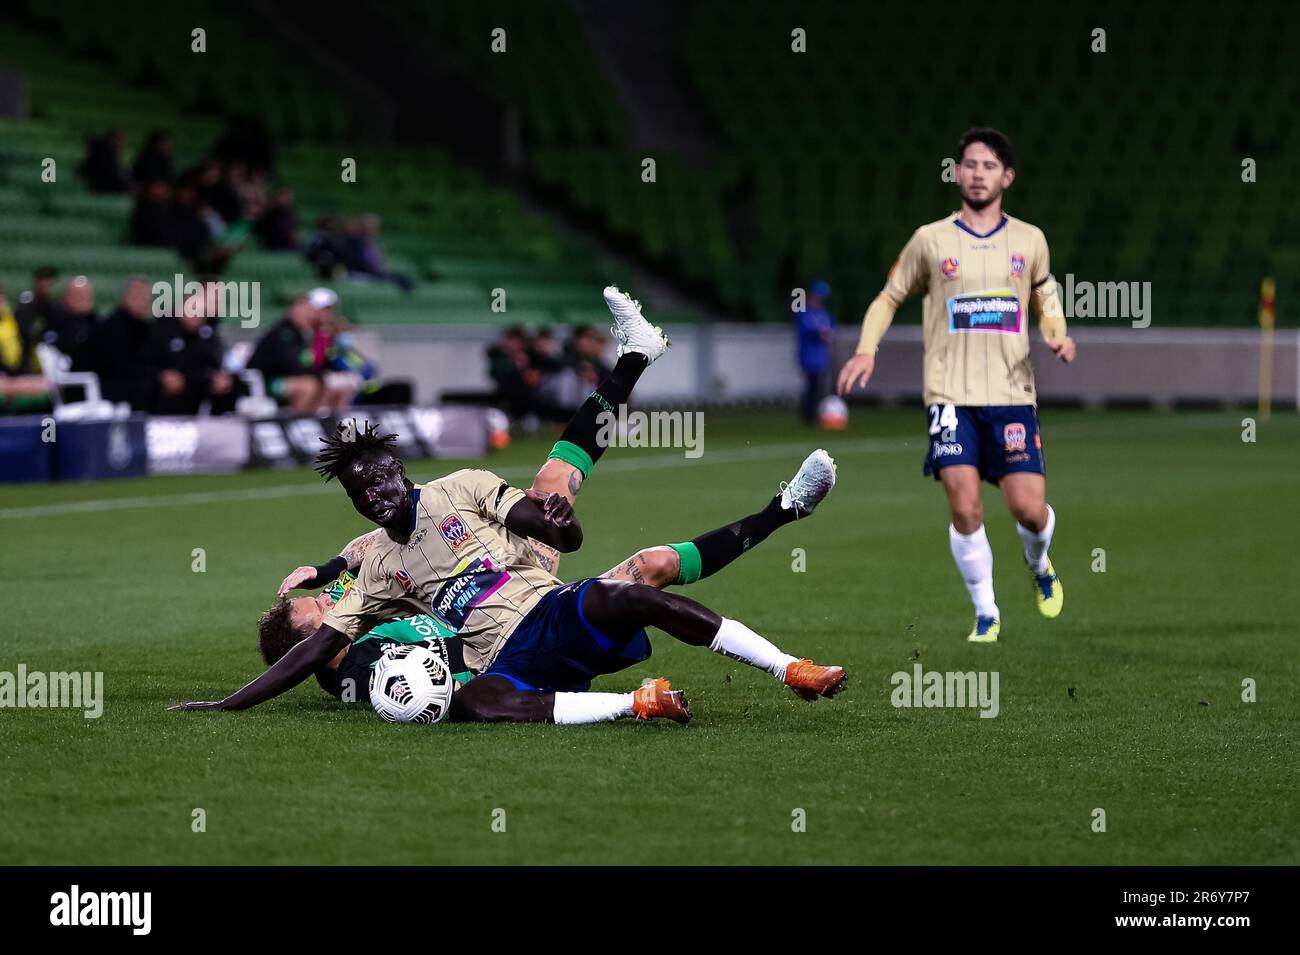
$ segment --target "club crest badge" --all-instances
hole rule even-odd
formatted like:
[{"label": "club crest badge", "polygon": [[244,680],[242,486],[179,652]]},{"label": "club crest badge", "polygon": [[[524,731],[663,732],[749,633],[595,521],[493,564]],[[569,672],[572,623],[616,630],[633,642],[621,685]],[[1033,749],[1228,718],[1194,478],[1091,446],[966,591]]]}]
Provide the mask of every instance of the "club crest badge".
[{"label": "club crest badge", "polygon": [[1018,423],[1011,423],[1004,426],[1004,438],[1005,450],[1009,452],[1022,451],[1026,450],[1027,431],[1025,425]]},{"label": "club crest badge", "polygon": [[440,526],[441,535],[454,552],[468,542],[470,535],[464,523],[458,515],[452,514],[443,519]]}]

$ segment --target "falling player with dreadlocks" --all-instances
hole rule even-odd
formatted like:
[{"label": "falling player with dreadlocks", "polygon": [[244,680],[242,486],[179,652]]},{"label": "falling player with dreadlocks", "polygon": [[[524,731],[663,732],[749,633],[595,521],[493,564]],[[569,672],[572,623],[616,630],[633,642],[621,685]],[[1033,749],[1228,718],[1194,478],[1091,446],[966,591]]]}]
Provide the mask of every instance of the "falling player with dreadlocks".
[{"label": "falling player with dreadlocks", "polygon": [[[843,685],[845,670],[791,657],[740,622],[719,616],[696,602],[642,583],[607,576],[562,584],[527,543],[531,539],[564,554],[578,549],[583,538],[569,496],[553,491],[524,492],[485,470],[463,470],[424,485],[411,483],[389,437],[368,428],[359,433],[336,432],[318,458],[318,469],[327,479],[338,478],[358,512],[384,531],[366,550],[354,582],[311,635],[297,643],[263,674],[223,701],[181,704],[180,709],[246,709],[286,691],[331,662],[355,640],[387,621],[428,611],[458,636],[466,669],[478,675],[454,696],[450,717],[465,720],[586,723],[631,716],[665,716],[685,723],[690,713],[680,692],[658,679],[632,694],[587,693],[593,676],[617,672],[651,655],[644,627],[654,625],[687,644],[702,646],[768,671],[806,700],[833,696]],[[643,319],[634,302],[622,296],[613,302],[620,356],[614,371],[575,415],[538,478],[552,483],[568,466],[586,477],[603,450],[596,442],[598,411],[626,400],[637,377],[668,345]],[[719,536],[716,562],[731,560]],[[567,476],[574,494],[582,483]],[[706,548],[695,545],[702,564]]]}]

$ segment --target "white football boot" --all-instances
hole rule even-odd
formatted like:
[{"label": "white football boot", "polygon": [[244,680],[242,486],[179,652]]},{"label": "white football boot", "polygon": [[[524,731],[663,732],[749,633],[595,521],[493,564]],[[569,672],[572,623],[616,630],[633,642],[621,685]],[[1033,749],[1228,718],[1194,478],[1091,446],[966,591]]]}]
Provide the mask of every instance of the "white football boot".
[{"label": "white football boot", "polygon": [[653,326],[642,316],[640,304],[613,285],[604,288],[604,297],[616,323],[611,328],[611,332],[618,343],[617,353],[620,357],[628,353],[638,353],[647,357],[647,363],[651,364],[665,352],[670,344],[668,338],[658,326]]},{"label": "white football boot", "polygon": [[806,458],[793,479],[780,485],[782,508],[794,508],[798,517],[808,516],[827,495],[836,483],[836,467],[834,461],[824,449],[817,449]]}]

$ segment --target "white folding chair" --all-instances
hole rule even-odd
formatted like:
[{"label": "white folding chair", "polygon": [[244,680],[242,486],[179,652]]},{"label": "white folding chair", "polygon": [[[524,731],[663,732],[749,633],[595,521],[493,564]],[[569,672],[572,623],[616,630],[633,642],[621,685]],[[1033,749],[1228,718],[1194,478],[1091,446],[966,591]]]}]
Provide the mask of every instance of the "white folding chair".
[{"label": "white folding chair", "polygon": [[[102,398],[100,383],[97,374],[90,372],[71,372],[71,358],[52,346],[42,343],[36,345],[36,353],[44,376],[50,387],[49,392],[55,420],[88,420],[122,418],[129,415],[130,409],[126,403],[115,404]],[[64,401],[61,388],[74,386],[83,389],[83,399],[79,401]]]}]

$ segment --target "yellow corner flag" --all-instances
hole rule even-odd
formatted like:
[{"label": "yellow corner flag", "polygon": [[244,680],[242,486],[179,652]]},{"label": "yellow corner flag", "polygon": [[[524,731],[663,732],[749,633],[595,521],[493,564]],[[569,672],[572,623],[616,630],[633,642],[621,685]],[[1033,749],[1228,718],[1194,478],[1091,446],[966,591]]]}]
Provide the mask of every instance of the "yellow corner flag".
[{"label": "yellow corner flag", "polygon": [[1268,420],[1271,404],[1273,353],[1275,318],[1275,283],[1273,278],[1267,277],[1261,281],[1259,308],[1259,321],[1261,330],[1258,411],[1261,420]]}]

